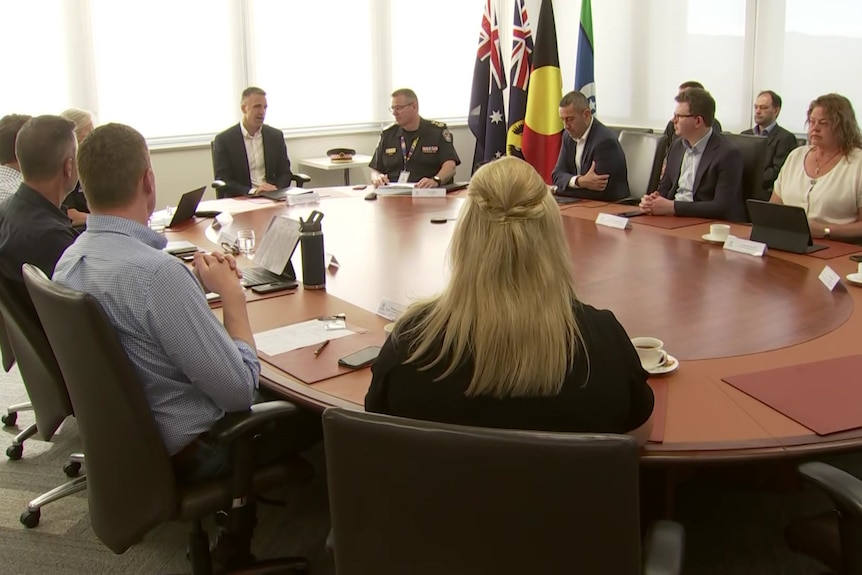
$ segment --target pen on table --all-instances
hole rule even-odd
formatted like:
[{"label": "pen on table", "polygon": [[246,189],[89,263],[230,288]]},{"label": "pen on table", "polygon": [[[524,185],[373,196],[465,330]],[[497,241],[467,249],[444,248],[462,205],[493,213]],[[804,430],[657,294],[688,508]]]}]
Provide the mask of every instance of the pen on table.
[{"label": "pen on table", "polygon": [[323,341],[319,347],[315,349],[314,354],[315,357],[319,356],[319,355],[329,343],[331,341],[327,339],[327,340]]}]

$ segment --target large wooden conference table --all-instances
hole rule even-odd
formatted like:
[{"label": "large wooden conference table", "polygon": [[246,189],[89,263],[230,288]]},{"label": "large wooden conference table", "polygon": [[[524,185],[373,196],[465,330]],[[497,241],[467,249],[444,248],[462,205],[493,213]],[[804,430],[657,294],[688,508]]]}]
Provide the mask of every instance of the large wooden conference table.
[{"label": "large wooden conference table", "polygon": [[[643,448],[645,463],[699,463],[811,456],[821,453],[862,447],[862,428],[823,437],[722,381],[723,377],[860,353],[862,314],[854,310],[862,300],[862,289],[843,282],[830,292],[817,278],[826,264],[843,276],[857,267],[845,254],[829,259],[772,251],[762,258],[730,252],[700,239],[710,230],[708,221],[670,230],[632,220],[631,230],[616,230],[593,223],[599,212],[620,212],[631,207],[586,202],[560,208],[571,251],[575,286],[581,301],[612,310],[631,336],[654,336],[664,340],[667,351],[681,361],[674,373],[650,379],[655,390],[664,395],[666,409],[653,415],[663,430]],[[260,199],[230,199],[205,202],[200,208],[232,212],[232,229],[254,228],[259,239],[273,215],[306,216],[314,209],[322,211],[326,251],[336,256],[341,267],[328,270],[326,291],[298,290],[293,294],[262,298],[249,294],[249,313],[255,333],[329,314],[345,312],[349,322],[381,335],[387,320],[375,314],[382,297],[402,303],[440,291],[447,279],[447,247],[456,222],[430,223],[432,217],[457,218],[464,196],[441,198],[382,197],[374,201],[363,200],[364,193],[345,187],[320,190],[324,196],[319,204],[292,206]],[[308,385],[263,360],[262,384],[286,398],[317,410],[338,405],[361,410],[371,376],[369,368]],[[198,220],[168,234],[168,239],[187,239],[208,250],[217,248],[204,234],[211,220]],[[733,224],[731,234],[748,238],[749,227]],[[296,253],[294,263],[300,273],[300,257]]]}]

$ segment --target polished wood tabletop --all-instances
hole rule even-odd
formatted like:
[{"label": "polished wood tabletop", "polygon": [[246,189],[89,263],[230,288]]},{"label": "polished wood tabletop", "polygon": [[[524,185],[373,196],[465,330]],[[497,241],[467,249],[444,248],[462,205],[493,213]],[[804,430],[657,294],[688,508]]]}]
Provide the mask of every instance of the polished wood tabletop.
[{"label": "polished wood tabletop", "polygon": [[[573,277],[579,299],[595,306],[612,310],[631,336],[653,336],[662,339],[668,352],[680,360],[679,370],[665,376],[667,399],[663,442],[646,444],[644,454],[646,462],[735,460],[795,456],[862,446],[862,428],[823,437],[723,382],[722,377],[859,353],[862,336],[862,314],[855,313],[862,289],[843,282],[830,292],[817,278],[827,264],[843,277],[857,268],[845,255],[831,260],[770,250],[764,258],[729,252],[700,238],[710,230],[707,222],[669,230],[633,220],[629,230],[618,230],[594,224],[599,212],[613,213],[632,209],[598,202],[586,202],[560,208],[572,255]],[[325,250],[336,257],[341,267],[328,270],[326,291],[300,290],[292,294],[249,302],[249,313],[256,333],[325,314],[345,312],[352,324],[378,331],[389,321],[375,314],[382,297],[403,303],[438,292],[448,281],[447,248],[463,198],[379,197],[375,202],[362,199],[366,192],[334,187],[319,204],[292,207],[255,200],[222,200],[207,202],[200,209],[223,209],[234,214],[233,229],[253,228],[260,238],[273,215],[305,217],[314,209],[322,210]],[[307,385],[263,361],[262,383],[292,400],[319,409],[332,405],[361,408],[371,375],[367,369]],[[216,247],[206,237],[207,219],[168,233],[169,239],[188,239],[208,250]],[[747,238],[748,227],[732,223],[731,234]],[[431,218],[451,218],[444,224],[431,223]],[[293,264],[301,271],[298,253]]]}]

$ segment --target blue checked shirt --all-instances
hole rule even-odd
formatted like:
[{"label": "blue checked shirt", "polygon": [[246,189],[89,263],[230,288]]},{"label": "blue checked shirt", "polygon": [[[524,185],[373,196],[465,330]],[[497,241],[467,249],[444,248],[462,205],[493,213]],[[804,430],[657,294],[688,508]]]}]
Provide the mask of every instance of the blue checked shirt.
[{"label": "blue checked shirt", "polygon": [[258,383],[260,367],[255,350],[244,341],[232,339],[211,311],[198,281],[181,261],[163,251],[167,239],[140,223],[116,216],[89,215],[87,229],[63,255],[57,264],[53,279],[60,284],[90,294],[102,305],[139,377],[168,451],[172,456],[208,429],[228,411],[245,411],[252,405]]}]

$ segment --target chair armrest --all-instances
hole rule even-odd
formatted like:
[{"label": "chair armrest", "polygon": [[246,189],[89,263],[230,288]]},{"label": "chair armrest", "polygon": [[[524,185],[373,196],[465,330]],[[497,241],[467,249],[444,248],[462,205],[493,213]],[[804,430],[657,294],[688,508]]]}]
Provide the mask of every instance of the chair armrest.
[{"label": "chair armrest", "polygon": [[831,465],[821,462],[812,461],[801,464],[798,468],[799,473],[806,479],[824,490],[842,513],[848,513],[852,516],[853,520],[862,522],[862,480],[846,472]]},{"label": "chair armrest", "polygon": [[301,173],[292,173],[292,179],[296,182],[299,187],[303,187],[304,184],[310,182],[311,178],[307,174]]},{"label": "chair armrest", "polygon": [[296,406],[286,401],[277,400],[252,405],[249,411],[245,412],[229,413],[210,431],[210,436],[217,442],[221,444],[231,443],[238,438],[249,434],[262,425],[277,420],[296,416],[299,412]]},{"label": "chair armrest", "polygon": [[679,575],[682,571],[684,552],[684,530],[682,525],[676,522],[665,520],[655,521],[650,525],[644,542],[643,565],[643,574],[648,575]]}]

